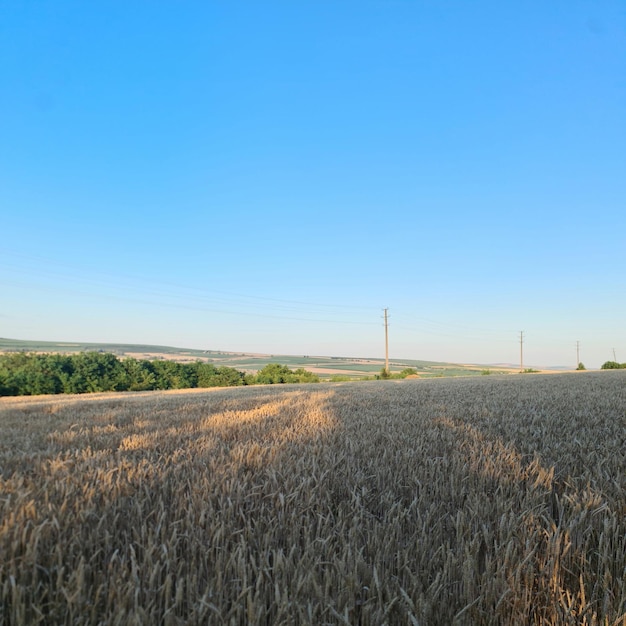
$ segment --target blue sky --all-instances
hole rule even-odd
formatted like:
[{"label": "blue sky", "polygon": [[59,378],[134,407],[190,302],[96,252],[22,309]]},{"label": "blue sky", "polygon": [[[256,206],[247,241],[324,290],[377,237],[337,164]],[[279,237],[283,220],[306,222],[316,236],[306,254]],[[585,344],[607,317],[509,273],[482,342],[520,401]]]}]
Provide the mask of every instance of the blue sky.
[{"label": "blue sky", "polygon": [[536,365],[575,365],[577,340],[582,362],[593,368],[614,357],[626,362],[626,7],[621,0],[493,2],[381,0],[339,1],[87,2],[4,2],[0,7],[0,336],[21,339],[148,343],[251,352],[373,357],[384,355],[383,307],[390,308],[390,357],[480,363],[519,362],[519,331],[525,332],[524,361]]}]

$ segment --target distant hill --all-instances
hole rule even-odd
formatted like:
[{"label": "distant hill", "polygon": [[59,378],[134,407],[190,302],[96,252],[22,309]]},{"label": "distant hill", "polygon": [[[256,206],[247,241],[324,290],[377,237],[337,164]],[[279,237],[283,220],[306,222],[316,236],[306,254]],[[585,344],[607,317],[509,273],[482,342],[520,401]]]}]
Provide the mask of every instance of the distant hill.
[{"label": "distant hill", "polygon": [[0,338],[0,352],[13,351],[48,352],[68,353],[86,351],[96,351],[109,352],[121,355],[139,352],[167,354],[196,353],[200,355],[206,353],[202,350],[190,350],[173,347],[156,345],[83,342],[67,342],[33,341]]},{"label": "distant hill", "polygon": [[[0,338],[0,352],[34,352],[73,353],[87,351],[109,352],[121,357],[154,360],[164,359],[186,362],[199,360],[235,368],[241,371],[254,373],[269,363],[280,363],[293,369],[302,368],[317,373],[323,378],[355,379],[379,373],[384,366],[384,359],[376,358],[364,358],[246,353],[181,348],[163,345],[74,342],[30,341]],[[518,370],[513,366],[488,366],[405,359],[391,359],[389,364],[391,372],[398,372],[408,368],[414,368],[420,377],[428,378],[433,377],[510,373]]]}]

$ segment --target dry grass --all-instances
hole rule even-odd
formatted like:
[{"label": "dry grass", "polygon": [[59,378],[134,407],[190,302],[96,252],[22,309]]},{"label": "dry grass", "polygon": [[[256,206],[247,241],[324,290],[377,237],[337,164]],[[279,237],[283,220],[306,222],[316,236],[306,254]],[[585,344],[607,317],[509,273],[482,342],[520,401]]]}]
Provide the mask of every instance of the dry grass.
[{"label": "dry grass", "polygon": [[274,386],[205,391],[0,400],[0,624],[295,624],[622,625],[626,623],[626,377],[622,371],[579,375],[495,377],[285,387]]}]

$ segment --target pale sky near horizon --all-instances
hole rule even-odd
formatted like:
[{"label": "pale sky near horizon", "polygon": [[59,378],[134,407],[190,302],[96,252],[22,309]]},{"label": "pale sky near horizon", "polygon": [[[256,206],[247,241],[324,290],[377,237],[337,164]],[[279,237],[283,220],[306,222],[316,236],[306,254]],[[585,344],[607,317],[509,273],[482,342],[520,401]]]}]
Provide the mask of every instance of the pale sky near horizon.
[{"label": "pale sky near horizon", "polygon": [[527,2],[398,0],[198,1],[7,1],[0,3],[0,337],[38,340],[148,343],[205,349],[290,354],[384,357],[383,307],[388,307],[390,357],[478,363],[519,363],[519,332],[524,331],[524,362],[529,365],[575,365],[577,340],[582,363],[593,369],[608,360],[626,361],[626,5],[620,0]]}]

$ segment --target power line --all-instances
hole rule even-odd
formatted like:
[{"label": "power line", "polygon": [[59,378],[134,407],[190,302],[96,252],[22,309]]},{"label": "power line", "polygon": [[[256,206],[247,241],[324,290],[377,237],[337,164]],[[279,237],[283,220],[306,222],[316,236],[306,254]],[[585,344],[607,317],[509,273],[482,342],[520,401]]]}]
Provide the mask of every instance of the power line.
[{"label": "power line", "polygon": [[[376,307],[342,303],[314,302],[254,295],[215,289],[207,290],[177,282],[150,279],[126,273],[109,273],[98,271],[81,272],[76,266],[42,257],[9,251],[9,255],[19,259],[19,266],[3,263],[0,266],[15,273],[34,277],[59,279],[65,282],[69,279],[74,285],[81,283],[89,288],[97,286],[135,292],[140,291],[147,295],[163,298],[190,299],[239,305],[247,305],[256,304],[277,309],[296,311],[305,307],[308,314],[312,308],[328,309],[328,312],[340,310],[344,311],[348,310],[370,312]],[[27,266],[23,261],[30,262]]]}]

